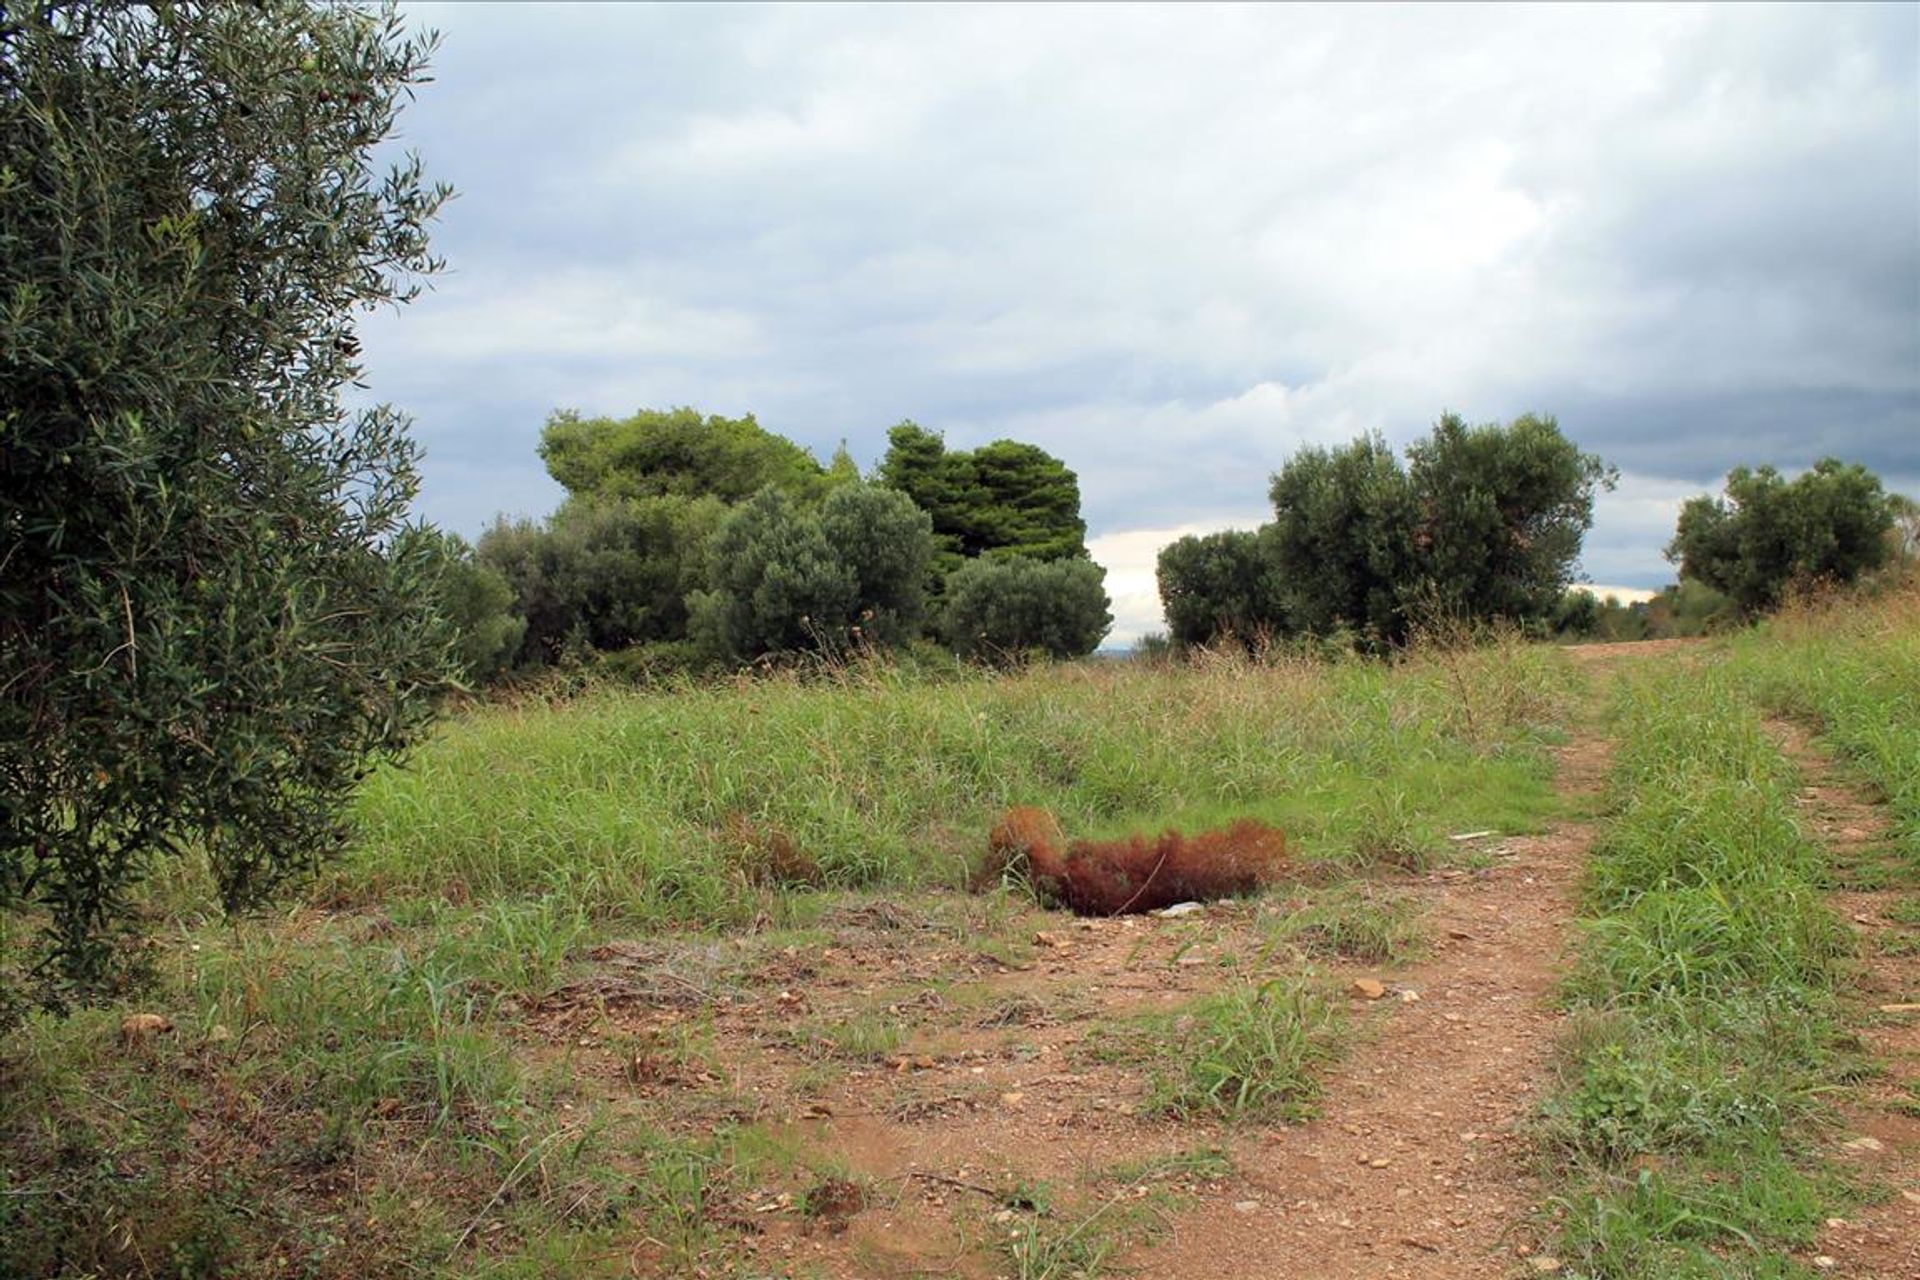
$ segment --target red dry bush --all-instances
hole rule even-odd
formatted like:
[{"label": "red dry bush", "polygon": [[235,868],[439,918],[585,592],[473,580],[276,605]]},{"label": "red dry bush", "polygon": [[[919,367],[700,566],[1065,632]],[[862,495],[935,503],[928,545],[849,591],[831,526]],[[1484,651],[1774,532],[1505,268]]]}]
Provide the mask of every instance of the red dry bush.
[{"label": "red dry bush", "polygon": [[738,812],[727,815],[719,834],[730,862],[750,883],[761,886],[815,885],[821,882],[822,874],[817,862],[784,830],[770,824],[758,824]]},{"label": "red dry bush", "polygon": [[1034,807],[1014,807],[1005,814],[989,833],[987,858],[974,877],[975,888],[986,888],[996,884],[1010,867],[1032,874],[1031,868],[1057,868],[1061,859],[1065,838],[1056,820],[1046,810]]},{"label": "red dry bush", "polygon": [[1115,841],[1064,841],[1057,823],[1042,809],[1020,808],[1009,811],[989,836],[992,873],[1023,860],[1036,887],[1078,914],[1103,916],[1154,910],[1183,901],[1207,901],[1251,892],[1280,880],[1288,868],[1283,831],[1247,818],[1226,828],[1187,836],[1171,828],[1156,837],[1135,836]]}]

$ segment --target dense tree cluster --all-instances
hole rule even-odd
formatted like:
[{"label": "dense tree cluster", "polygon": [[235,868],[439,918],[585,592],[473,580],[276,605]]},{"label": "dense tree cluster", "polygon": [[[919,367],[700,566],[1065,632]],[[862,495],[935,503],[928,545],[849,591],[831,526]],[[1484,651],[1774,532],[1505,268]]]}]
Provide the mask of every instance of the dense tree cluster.
[{"label": "dense tree cluster", "polygon": [[[496,617],[464,624],[518,639],[510,664],[525,669],[598,654],[645,649],[643,666],[734,663],[770,654],[863,652],[935,635],[960,652],[996,656],[1039,649],[1062,657],[1089,653],[1110,623],[1101,570],[1086,557],[1076,478],[1060,461],[1031,445],[1002,440],[970,452],[947,452],[940,437],[908,423],[893,430],[890,450],[870,482],[841,447],[828,465],[747,417],[731,419],[680,408],[611,419],[556,413],[544,429],[539,454],[569,496],[547,521],[499,520],[481,536],[471,566],[507,584]],[[948,582],[978,559],[1073,562],[1077,567],[1048,576],[1014,573],[991,576],[1020,598],[987,618],[978,613],[979,579],[969,589],[976,609],[956,615],[943,606]],[[499,675],[500,664],[468,662],[471,679]],[[464,560],[452,580],[472,598]]]},{"label": "dense tree cluster", "polygon": [[1827,458],[1790,482],[1772,467],[1737,468],[1728,475],[1724,499],[1701,495],[1685,504],[1667,557],[1679,564],[1683,579],[1692,578],[1730,596],[1744,614],[1772,609],[1791,586],[1849,583],[1898,555],[1896,521],[1903,508],[1900,500],[1887,494],[1878,478],[1864,468]]},{"label": "dense tree cluster", "polygon": [[932,517],[936,542],[935,573],[941,581],[969,559],[986,556],[1050,560],[1087,556],[1077,477],[1061,461],[1034,445],[1002,439],[969,451],[947,450],[942,436],[905,421],[889,431],[889,447],[877,470],[877,482],[906,494]]},{"label": "dense tree cluster", "polygon": [[1345,447],[1303,449],[1271,479],[1274,520],[1257,531],[1183,538],[1162,550],[1157,577],[1173,640],[1186,645],[1210,644],[1229,634],[1244,642],[1285,636],[1350,634],[1372,647],[1399,644],[1424,618],[1503,619],[1535,624],[1551,617],[1570,582],[1597,491],[1613,484],[1612,470],[1565,438],[1552,418],[1526,416],[1507,424],[1471,426],[1449,413],[1400,460],[1379,436],[1360,437]]}]

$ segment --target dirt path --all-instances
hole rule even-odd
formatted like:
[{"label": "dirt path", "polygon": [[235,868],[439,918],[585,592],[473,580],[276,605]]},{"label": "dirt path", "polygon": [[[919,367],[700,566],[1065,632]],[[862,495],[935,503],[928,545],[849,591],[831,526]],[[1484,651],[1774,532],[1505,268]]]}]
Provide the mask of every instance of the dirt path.
[{"label": "dirt path", "polygon": [[[1536,1199],[1518,1132],[1544,1085],[1558,1017],[1548,1008],[1572,912],[1571,893],[1593,832],[1587,823],[1567,822],[1541,836],[1508,841],[1494,866],[1479,872],[1442,872],[1430,880],[1431,957],[1388,977],[1393,991],[1417,993],[1419,1000],[1382,1011],[1380,1024],[1331,1076],[1319,1119],[1269,1134],[1242,1166],[1249,1193],[1233,1204],[1209,1203],[1178,1220],[1169,1239],[1140,1259],[1143,1274],[1231,1277],[1488,1277],[1532,1248],[1521,1224]],[[1576,802],[1597,793],[1608,756],[1605,741],[1583,734],[1559,751],[1559,787]]]},{"label": "dirt path", "polygon": [[1920,902],[1909,879],[1906,889],[1871,887],[1898,880],[1887,872],[1898,862],[1889,841],[1887,813],[1867,788],[1835,763],[1800,725],[1778,720],[1771,725],[1783,749],[1800,770],[1804,785],[1798,801],[1807,830],[1829,848],[1843,886],[1827,899],[1859,939],[1860,968],[1853,996],[1866,1052],[1884,1066],[1884,1073],[1863,1085],[1842,1112],[1842,1129],[1835,1139],[1836,1155],[1870,1183],[1890,1188],[1892,1194],[1841,1219],[1832,1219],[1806,1260],[1834,1275],[1857,1277],[1920,1277],[1920,925],[1896,917],[1899,904]]}]

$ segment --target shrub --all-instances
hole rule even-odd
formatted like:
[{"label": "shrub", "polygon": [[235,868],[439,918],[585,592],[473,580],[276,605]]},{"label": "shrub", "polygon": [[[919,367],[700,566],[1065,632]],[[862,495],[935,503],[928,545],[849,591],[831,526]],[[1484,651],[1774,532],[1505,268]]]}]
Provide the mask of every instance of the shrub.
[{"label": "shrub", "polygon": [[1112,623],[1102,567],[1086,559],[1041,561],[984,558],[967,561],[947,579],[941,629],[945,640],[964,657],[998,663],[1017,662],[1035,650],[1056,658],[1081,657],[1093,651]]}]

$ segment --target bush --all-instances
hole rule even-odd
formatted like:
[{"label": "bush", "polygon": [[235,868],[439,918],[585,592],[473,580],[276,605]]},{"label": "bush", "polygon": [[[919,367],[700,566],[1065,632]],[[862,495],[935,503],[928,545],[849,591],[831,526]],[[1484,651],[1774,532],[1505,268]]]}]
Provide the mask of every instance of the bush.
[{"label": "bush", "polygon": [[512,587],[515,611],[527,621],[517,659],[520,665],[544,665],[557,661],[571,640],[592,650],[611,653],[633,645],[685,639],[689,624],[688,596],[707,584],[706,547],[726,511],[718,499],[669,496],[627,500],[569,499],[546,525],[501,519],[479,539],[478,561],[499,573]]},{"label": "bush", "polygon": [[932,521],[901,493],[850,482],[834,489],[817,512],[806,509],[777,489],[769,486],[729,516],[715,534],[706,551],[711,590],[694,597],[695,637],[709,652],[739,658],[775,653],[815,651],[843,652],[903,641],[915,632],[922,607],[924,576],[932,555]]},{"label": "bush", "polygon": [[1885,563],[1892,551],[1889,535],[1895,524],[1895,508],[1877,477],[1862,467],[1827,458],[1789,483],[1772,467],[1734,469],[1727,477],[1725,501],[1704,495],[1686,503],[1667,556],[1681,565],[1681,573],[1731,596],[1741,611],[1751,614],[1774,608],[1791,585],[1850,582]]},{"label": "bush", "polygon": [[964,563],[947,581],[941,627],[944,639],[964,657],[1002,663],[1019,661],[1034,650],[1058,658],[1082,657],[1095,649],[1112,623],[1102,567],[1088,560],[1039,561],[983,558]]}]

